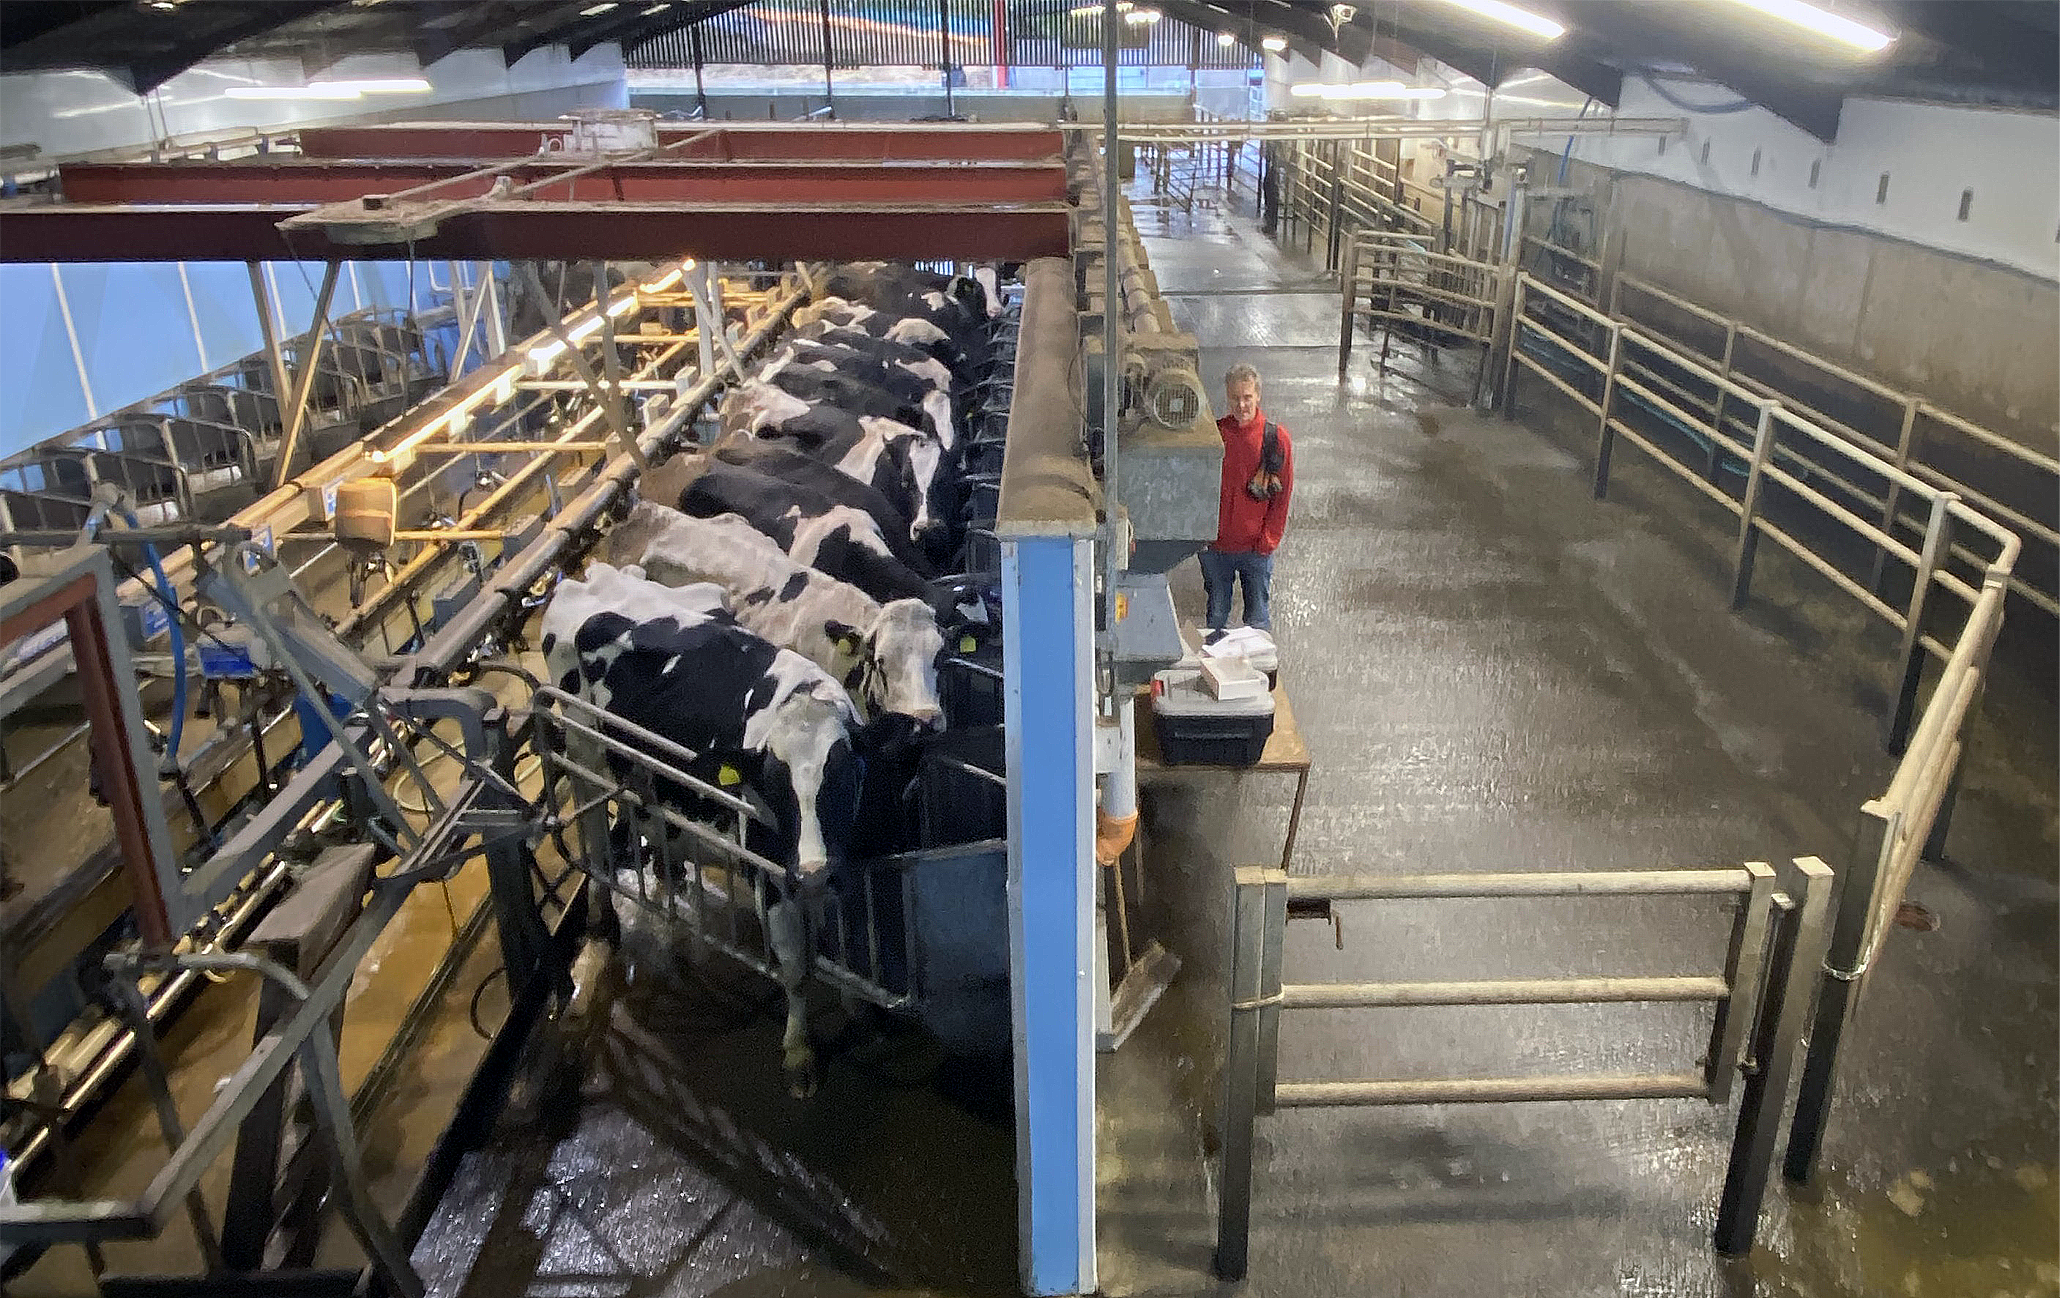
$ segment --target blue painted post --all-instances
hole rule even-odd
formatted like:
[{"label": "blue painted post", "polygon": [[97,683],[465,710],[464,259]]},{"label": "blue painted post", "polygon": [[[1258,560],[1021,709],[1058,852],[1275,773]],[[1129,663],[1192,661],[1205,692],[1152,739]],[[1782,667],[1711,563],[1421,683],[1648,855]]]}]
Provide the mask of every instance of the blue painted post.
[{"label": "blue painted post", "polygon": [[1093,879],[1092,638],[1093,543],[1090,536],[1044,535],[1003,539],[1005,724],[1008,737],[1009,899],[1021,1277],[1027,1294],[1084,1294],[1096,1289],[1093,989],[1094,883]]}]

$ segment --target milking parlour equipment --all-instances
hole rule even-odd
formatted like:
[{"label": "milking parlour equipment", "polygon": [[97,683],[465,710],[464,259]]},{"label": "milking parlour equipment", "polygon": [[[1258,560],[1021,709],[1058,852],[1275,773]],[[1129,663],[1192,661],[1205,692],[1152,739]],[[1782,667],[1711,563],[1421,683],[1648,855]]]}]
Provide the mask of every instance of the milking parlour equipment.
[{"label": "milking parlour equipment", "polygon": [[[52,673],[76,675],[87,715],[95,789],[111,814],[136,937],[115,940],[87,974],[100,1018],[55,1058],[8,971],[6,1012],[39,1061],[6,1091],[7,1161],[0,1199],[0,1266],[27,1261],[53,1242],[82,1244],[97,1275],[105,1242],[152,1238],[184,1214],[209,1272],[267,1270],[268,1243],[317,1229],[304,1210],[324,1190],[390,1292],[421,1292],[405,1254],[451,1167],[434,1161],[402,1221],[386,1224],[370,1201],[353,1128],[392,1071],[376,1068],[357,1094],[345,1096],[334,1049],[342,1000],[366,954],[422,884],[444,884],[466,862],[485,856],[489,899],[460,934],[453,910],[453,946],[401,1023],[401,1040],[414,1031],[477,936],[496,926],[514,1011],[501,1033],[517,1041],[549,1000],[568,1006],[573,948],[593,912],[570,861],[554,857],[576,812],[524,788],[553,701],[518,664],[488,654],[513,643],[564,567],[586,551],[646,460],[678,446],[721,377],[687,372],[617,429],[616,453],[548,492],[554,508],[492,528],[543,465],[474,479],[491,496],[397,570],[397,582],[338,618],[324,615],[280,551],[272,523],[144,521],[115,483],[103,483],[82,529],[6,531],[0,544],[34,549],[32,572],[0,586],[0,643],[30,667],[8,678],[8,708]],[[397,519],[413,451],[435,452],[515,376],[506,370],[474,375],[443,403],[316,470],[339,477],[274,493],[259,517],[315,519],[355,561],[415,538]],[[172,781],[186,806],[180,736],[193,680],[290,696],[304,731],[299,762],[268,763],[261,729],[253,734],[261,778],[256,795],[213,830],[197,808],[190,829],[169,818],[158,781]],[[205,981],[239,970],[263,980],[252,1050],[190,1125],[173,1102],[157,1026]],[[64,1199],[68,1126],[128,1067],[144,1079],[168,1159],[140,1197],[117,1202]],[[801,292],[785,282],[747,301],[747,326],[731,344],[748,355],[777,333]],[[175,680],[169,734],[158,743],[146,721],[136,676],[145,667]],[[202,1175],[233,1147],[237,1172],[219,1221],[197,1194]],[[612,447],[576,441],[605,411],[549,423],[550,448]],[[415,612],[413,589],[456,569],[430,623]],[[394,655],[353,646],[395,622],[407,628]],[[482,686],[494,673],[532,688],[508,702]],[[574,333],[592,334],[601,310],[575,313]],[[473,541],[499,545],[492,558],[457,548]],[[321,1274],[288,1267],[298,1281],[322,1288]],[[286,1101],[290,1083],[308,1098],[298,1110]],[[529,447],[502,435],[489,449]],[[640,285],[635,302],[669,287]]]}]

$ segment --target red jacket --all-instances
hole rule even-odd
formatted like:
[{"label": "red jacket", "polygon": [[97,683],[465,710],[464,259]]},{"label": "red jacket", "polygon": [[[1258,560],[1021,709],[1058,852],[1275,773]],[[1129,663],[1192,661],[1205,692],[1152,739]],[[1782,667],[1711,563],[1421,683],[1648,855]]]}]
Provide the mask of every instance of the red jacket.
[{"label": "red jacket", "polygon": [[1275,425],[1285,463],[1281,472],[1281,490],[1270,500],[1257,500],[1246,491],[1246,485],[1259,468],[1266,416],[1262,410],[1250,424],[1240,426],[1228,415],[1216,421],[1225,446],[1220,493],[1218,534],[1213,549],[1223,552],[1271,554],[1283,538],[1293,487],[1293,454],[1291,440],[1285,428]]}]

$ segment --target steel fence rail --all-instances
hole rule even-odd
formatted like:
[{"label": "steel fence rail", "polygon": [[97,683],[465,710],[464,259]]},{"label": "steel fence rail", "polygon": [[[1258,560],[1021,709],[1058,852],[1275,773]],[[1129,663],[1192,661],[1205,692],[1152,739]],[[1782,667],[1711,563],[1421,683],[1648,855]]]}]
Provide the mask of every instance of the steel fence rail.
[{"label": "steel fence rail", "polygon": [[[1256,1118],[1279,1108],[1691,1098],[1726,1105],[1738,1078],[1744,1079],[1713,1242],[1723,1254],[1750,1251],[1771,1170],[1790,1075],[1798,1061],[1811,984],[1824,955],[1831,872],[1820,860],[1796,859],[1791,893],[1778,892],[1775,871],[1763,862],[1713,869],[1411,875],[1290,876],[1278,868],[1242,867],[1235,872],[1215,1271],[1226,1280],[1242,1279],[1248,1267]],[[1655,896],[1735,898],[1722,974],[1472,981],[1288,984],[1281,980],[1288,902],[1542,897],[1611,898]],[[1396,1007],[1707,1002],[1715,1006],[1707,1054],[1699,1070],[1655,1073],[1280,1081],[1278,1074],[1280,1018],[1284,1010]]]},{"label": "steel fence rail", "polygon": [[[1596,419],[1595,495],[1606,495],[1612,445],[1622,438],[1738,518],[1732,605],[1747,602],[1758,540],[1766,535],[1900,634],[1884,738],[1899,760],[1883,794],[1865,804],[1830,931],[1784,1171],[1798,1183],[1814,1174],[1828,1120],[1842,1035],[1864,980],[1880,957],[1919,861],[1943,848],[1961,769],[1967,727],[1978,703],[2010,593],[2052,605],[2014,572],[2028,538],[2046,542],[2053,533],[1913,457],[1913,426],[1928,406],[1919,399],[1830,364],[1660,289],[1620,275],[1609,312],[1521,271],[1516,280],[1501,393],[1505,414],[1512,409],[1516,374],[1535,373]],[[1736,372],[1740,338],[1809,364],[1903,410],[1901,430],[1893,447],[1784,394],[1753,375]],[[1724,334],[1723,355],[1716,359],[1614,308],[1624,283]],[[1875,557],[1869,578],[1855,577],[1813,532],[1826,523],[1868,544]],[[2037,472],[2051,472],[2053,461],[1953,417],[1961,432]],[[1665,446],[1655,419],[1708,448],[1702,472]],[[1891,559],[1910,570],[1910,597],[1899,607],[1880,594],[1882,569]],[[1796,506],[1804,525],[1765,518],[1765,494],[1771,485]],[[1719,464],[1726,452],[1743,463],[1744,484],[1736,496],[1720,482]],[[1950,596],[1966,609],[1955,630],[1933,609],[1934,596]],[[1926,662],[1935,656],[1944,664],[1927,699],[1922,695]],[[1745,412],[1752,413],[1750,446],[1726,430],[1746,428]],[[1972,582],[1952,565],[1973,568]]]},{"label": "steel fence rail", "polygon": [[[1632,303],[1641,297],[1664,305],[1724,338],[1719,363],[1723,376],[1738,379],[1749,394],[1775,397],[1784,407],[1832,433],[1874,452],[1904,473],[1878,494],[1855,482],[1840,485],[1879,512],[1882,526],[1890,530],[1912,523],[1902,505],[1911,478],[1930,490],[1955,492],[1990,520],[2000,520],[2021,537],[2060,550],[2060,529],[1927,462],[1917,453],[1924,423],[1928,420],[2009,461],[2019,470],[2051,481],[2060,492],[2060,459],[2010,439],[1918,396],[1846,367],[1636,277],[1620,273],[1609,287],[1609,313],[1618,320],[1633,321]],[[1792,361],[1881,403],[1895,418],[1897,432],[1890,438],[1857,428],[1770,379],[1733,373],[1742,360],[1741,342]],[[2046,613],[2060,615],[2060,597],[2013,570],[2011,588]],[[1640,319],[1639,323],[1674,349],[1694,349],[1695,343],[1664,332],[1661,325]],[[1948,551],[1955,560],[1979,570],[1986,560],[1957,544]],[[1882,566],[1878,558],[1869,585],[1879,586]]]}]

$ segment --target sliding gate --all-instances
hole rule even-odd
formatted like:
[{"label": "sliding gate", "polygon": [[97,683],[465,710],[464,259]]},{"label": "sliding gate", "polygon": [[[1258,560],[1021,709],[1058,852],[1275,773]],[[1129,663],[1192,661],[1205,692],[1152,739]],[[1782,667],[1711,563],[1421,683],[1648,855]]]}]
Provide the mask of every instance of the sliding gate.
[{"label": "sliding gate", "polygon": [[[1831,870],[1815,857],[1796,860],[1790,890],[1779,890],[1774,869],[1761,863],[1710,869],[1391,876],[1290,876],[1279,868],[1243,867],[1236,874],[1216,1270],[1225,1279],[1241,1279],[1247,1267],[1255,1116],[1282,1107],[1329,1107],[1602,1099],[1700,1099],[1717,1106],[1728,1102],[1735,1078],[1745,1079],[1714,1238],[1720,1253],[1740,1255],[1751,1248],[1813,983],[1824,956]],[[1679,896],[1733,897],[1737,902],[1725,968],[1717,974],[1478,981],[1282,984],[1282,955],[1289,905],[1316,907],[1348,901],[1410,902],[1493,898]],[[1429,1006],[1588,1004],[1610,1002],[1706,1002],[1716,1007],[1705,1059],[1679,1072],[1430,1079],[1278,1080],[1278,1044],[1283,1010]]]}]

